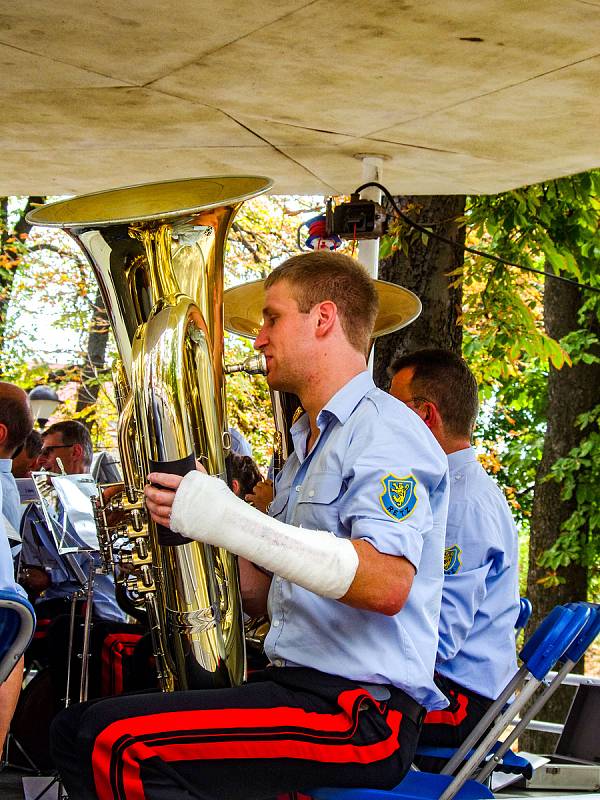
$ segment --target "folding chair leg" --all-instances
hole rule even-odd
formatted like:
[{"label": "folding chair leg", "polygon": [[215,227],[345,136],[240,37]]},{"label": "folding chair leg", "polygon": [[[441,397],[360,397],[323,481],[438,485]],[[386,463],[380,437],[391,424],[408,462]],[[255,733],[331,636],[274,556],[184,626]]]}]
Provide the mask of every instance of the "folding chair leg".
[{"label": "folding chair leg", "polygon": [[459,771],[454,779],[441,795],[439,800],[451,800],[465,782],[475,770],[488,753],[491,747],[497,740],[498,736],[506,727],[514,717],[517,711],[526,704],[538,688],[540,681],[532,679],[523,689],[516,700],[498,719],[494,726],[477,747],[473,754]]},{"label": "folding chair leg", "polygon": [[477,775],[477,780],[482,781],[486,779],[492,772],[515,741],[525,729],[530,722],[560,686],[566,675],[570,672],[574,665],[573,661],[567,661],[550,683],[539,695],[508,736]]},{"label": "folding chair leg", "polygon": [[520,689],[525,682],[527,671],[522,667],[515,675],[499,696],[490,707],[482,718],[473,730],[465,739],[453,756],[444,766],[440,771],[441,774],[449,775],[453,774],[456,769],[463,764],[464,758],[469,751],[480,739],[485,730],[497,720],[498,716],[502,711],[506,703],[515,692]]}]

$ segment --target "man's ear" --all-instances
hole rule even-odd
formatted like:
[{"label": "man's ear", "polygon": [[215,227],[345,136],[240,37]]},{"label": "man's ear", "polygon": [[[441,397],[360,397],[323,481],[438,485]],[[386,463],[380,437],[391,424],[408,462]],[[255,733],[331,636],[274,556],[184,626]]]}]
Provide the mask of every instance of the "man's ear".
[{"label": "man's ear", "polygon": [[317,308],[316,335],[320,337],[324,336],[332,331],[338,317],[336,304],[332,301],[327,300],[318,304]]},{"label": "man's ear", "polygon": [[3,446],[6,442],[8,438],[9,432],[7,427],[4,423],[0,423],[0,446]]},{"label": "man's ear", "polygon": [[73,445],[73,457],[76,459],[81,459],[83,456],[84,452],[83,447],[81,444],[77,443]]},{"label": "man's ear", "polygon": [[239,496],[240,488],[240,483],[237,478],[233,478],[232,481],[231,489],[233,493],[237,496]]},{"label": "man's ear", "polygon": [[427,401],[422,403],[420,410],[421,412],[421,417],[429,429],[433,431],[438,430],[442,422],[440,415],[437,408],[434,403]]}]

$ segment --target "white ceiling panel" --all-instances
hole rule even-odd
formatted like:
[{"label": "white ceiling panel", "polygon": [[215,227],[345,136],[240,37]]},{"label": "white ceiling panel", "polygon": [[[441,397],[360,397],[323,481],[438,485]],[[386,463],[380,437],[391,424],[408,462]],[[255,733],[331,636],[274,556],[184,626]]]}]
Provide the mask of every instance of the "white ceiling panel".
[{"label": "white ceiling panel", "polygon": [[0,192],[69,193],[152,180],[237,171],[271,175],[276,193],[349,192],[362,178],[359,152],[385,156],[383,178],[393,192],[422,193],[492,192],[595,167],[600,164],[600,0],[481,0],[475,5],[464,0],[284,0],[280,2],[179,0],[175,3],[107,0],[82,5],[74,0],[31,0],[26,6],[4,2],[0,8],[0,103],[11,111],[0,120],[0,141],[3,151]]}]

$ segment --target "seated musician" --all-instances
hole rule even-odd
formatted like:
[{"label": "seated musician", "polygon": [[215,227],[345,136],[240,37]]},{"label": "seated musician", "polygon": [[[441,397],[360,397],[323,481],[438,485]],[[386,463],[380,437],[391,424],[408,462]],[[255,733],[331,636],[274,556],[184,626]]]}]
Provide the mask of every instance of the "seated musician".
[{"label": "seated musician", "polygon": [[266,355],[269,386],[298,394],[306,413],[293,426],[294,451],[278,476],[269,517],[238,498],[218,479],[194,470],[183,478],[154,472],[146,489],[146,503],[154,520],[190,538],[222,546],[241,556],[242,590],[250,614],[264,613],[268,605],[271,623],[265,646],[271,665],[238,688],[137,695],[73,706],[56,717],[52,733],[53,756],[70,797],[79,799],[120,797],[263,798],[316,785],[392,787],[410,767],[424,711],[444,708],[448,702],[432,680],[441,594],[443,545],[447,504],[447,462],[443,451],[417,415],[374,386],[365,361],[378,306],[374,284],[357,261],[340,254],[322,251],[293,257],[267,278],[264,322],[254,346]]},{"label": "seated musician", "polygon": [[[390,366],[391,394],[409,407],[425,422],[448,456],[450,483],[450,493],[444,563],[444,577],[435,682],[451,702],[447,709],[430,712],[425,718],[420,743],[451,747],[460,745],[516,670],[515,624],[519,611],[518,566],[518,535],[505,496],[479,463],[470,441],[478,410],[477,384],[465,361],[448,350],[420,350],[395,358]],[[428,761],[425,766],[428,770],[440,765]]]},{"label": "seated musician", "polygon": [[23,444],[13,456],[11,470],[14,478],[30,478],[33,470],[37,469],[38,458],[43,446],[42,436],[38,431],[33,429]]},{"label": "seated musician", "polygon": [[[3,476],[0,480],[0,590],[16,591],[24,596],[26,592],[15,582],[13,557],[6,529],[10,515],[14,510],[14,503],[11,493],[14,483],[10,474],[12,455],[23,443],[33,427],[33,420],[27,395],[23,390],[12,384],[0,380],[0,458]],[[21,658],[8,677],[0,686],[0,754],[3,750],[5,738],[8,731],[21,689],[23,670],[23,659]]]},{"label": "seated musician", "polygon": [[234,494],[243,499],[253,491],[256,484],[262,481],[262,476],[258,467],[251,456],[243,455],[237,455],[233,453],[230,458],[231,488]]},{"label": "seated musician", "polygon": [[[77,574],[86,575],[88,571],[89,557],[96,558],[87,554],[66,557],[59,554],[56,545],[39,509],[34,505],[28,508],[22,527],[23,543],[20,580],[35,602],[39,619],[54,618],[59,614],[69,612],[70,597],[82,587],[77,578]],[[72,475],[89,473],[93,455],[91,437],[86,427],[78,421],[69,420],[56,423],[43,432],[43,446],[38,459],[39,468],[54,472]],[[120,622],[124,621],[124,614],[115,600],[114,582],[111,575],[97,574],[94,581],[94,614],[100,618]]]},{"label": "seated musician", "polygon": [[[31,747],[35,747],[36,765],[49,766],[49,723],[56,712],[65,706],[67,683],[71,702],[80,698],[83,642],[85,635],[86,584],[89,576],[90,559],[95,568],[99,566],[98,552],[65,553],[60,551],[39,505],[33,502],[26,509],[22,525],[23,547],[20,579],[35,606],[38,622],[36,634],[26,654],[26,662],[41,668],[24,693],[13,720],[22,736],[32,735]],[[92,698],[155,685],[155,679],[149,683],[145,657],[134,662],[135,650],[146,629],[126,622],[127,616],[116,601],[114,576],[97,571],[94,576],[92,618],[89,634],[89,660],[87,664],[87,696]],[[51,473],[64,471],[68,476],[89,474],[92,461],[92,442],[87,428],[77,421],[60,421],[43,432],[43,446],[38,463]],[[67,520],[68,544],[87,547]],[[33,700],[39,709],[38,724],[30,734],[29,714]],[[75,599],[76,621],[71,642],[70,615],[73,596]],[[64,513],[59,505],[58,517]]]}]

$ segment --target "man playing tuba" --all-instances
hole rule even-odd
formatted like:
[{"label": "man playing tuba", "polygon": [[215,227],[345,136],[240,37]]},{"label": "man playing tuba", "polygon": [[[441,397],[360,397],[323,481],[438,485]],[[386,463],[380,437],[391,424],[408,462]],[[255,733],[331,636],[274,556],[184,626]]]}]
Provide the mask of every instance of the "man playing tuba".
[{"label": "man playing tuba", "polygon": [[294,450],[277,479],[269,517],[236,498],[221,480],[195,471],[183,477],[150,473],[145,502],[154,520],[189,538],[223,547],[241,556],[242,592],[250,614],[268,611],[272,623],[264,645],[271,665],[237,688],[131,696],[74,706],[59,714],[53,728],[53,756],[71,798],[141,798],[156,800],[182,796],[205,799],[266,798],[284,792],[325,785],[391,787],[398,783],[410,766],[425,710],[441,709],[448,703],[433,681],[448,495],[446,456],[422,421],[404,405],[375,387],[366,367],[366,356],[377,311],[377,295],[372,281],[356,261],[339,253],[317,252],[290,258],[267,278],[264,322],[254,346],[266,356],[270,388],[296,393],[306,413],[292,427]]}]

